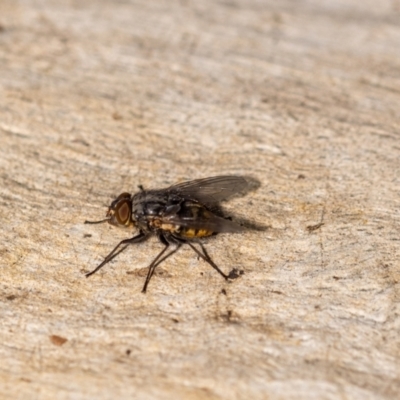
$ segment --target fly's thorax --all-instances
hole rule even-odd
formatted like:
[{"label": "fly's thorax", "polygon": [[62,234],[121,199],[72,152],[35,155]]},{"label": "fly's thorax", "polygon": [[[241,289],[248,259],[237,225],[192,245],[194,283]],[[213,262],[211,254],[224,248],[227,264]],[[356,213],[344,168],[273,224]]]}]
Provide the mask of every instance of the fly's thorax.
[{"label": "fly's thorax", "polygon": [[148,225],[151,231],[152,230],[160,230],[172,233],[177,233],[181,230],[181,226],[177,224],[165,222],[160,218],[155,217],[150,219],[149,218]]},{"label": "fly's thorax", "polygon": [[151,218],[162,215],[165,209],[166,205],[166,197],[158,193],[146,192],[147,191],[136,194],[132,199],[132,214],[134,218],[139,221],[145,219]]}]

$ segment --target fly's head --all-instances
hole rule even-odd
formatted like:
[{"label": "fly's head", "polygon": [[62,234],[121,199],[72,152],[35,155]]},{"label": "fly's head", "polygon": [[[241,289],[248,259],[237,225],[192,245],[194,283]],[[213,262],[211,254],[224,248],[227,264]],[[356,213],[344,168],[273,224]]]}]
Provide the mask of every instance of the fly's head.
[{"label": "fly's head", "polygon": [[99,224],[107,222],[115,226],[123,227],[127,227],[134,226],[136,221],[132,215],[132,203],[131,194],[124,192],[118,196],[115,200],[113,200],[107,211],[106,218],[98,221],[85,221],[85,224]]},{"label": "fly's head", "polygon": [[131,194],[127,193],[122,193],[114,200],[112,202],[108,209],[106,216],[109,223],[115,226],[126,227],[133,226],[134,222],[131,217],[132,217],[132,207]]}]

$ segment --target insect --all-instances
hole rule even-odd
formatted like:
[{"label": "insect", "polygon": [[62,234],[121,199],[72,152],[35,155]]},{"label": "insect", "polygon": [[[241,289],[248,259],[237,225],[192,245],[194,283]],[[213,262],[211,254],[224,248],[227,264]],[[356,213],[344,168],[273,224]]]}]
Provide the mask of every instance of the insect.
[{"label": "insect", "polygon": [[[131,244],[142,242],[154,234],[156,235],[164,247],[148,267],[148,273],[142,291],[145,292],[156,267],[177,251],[184,244],[190,245],[194,252],[226,279],[230,277],[220,270],[210,257],[199,239],[219,233],[244,231],[243,227],[221,216],[218,203],[222,200],[246,188],[249,184],[243,177],[235,176],[218,176],[194,180],[177,184],[164,189],[146,190],[139,186],[141,191],[133,195],[126,193],[120,194],[109,206],[105,219],[98,221],[85,221],[85,223],[94,224],[107,222],[115,226],[130,227],[135,227],[139,230],[135,236],[121,241],[94,270],[85,275],[89,277],[109,262]],[[194,245],[198,245],[199,249]]]}]

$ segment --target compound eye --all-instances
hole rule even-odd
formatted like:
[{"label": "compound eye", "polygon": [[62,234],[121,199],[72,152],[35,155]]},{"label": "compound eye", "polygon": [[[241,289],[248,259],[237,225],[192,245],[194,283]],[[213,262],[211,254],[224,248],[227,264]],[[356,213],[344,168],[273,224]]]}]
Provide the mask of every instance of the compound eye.
[{"label": "compound eye", "polygon": [[119,224],[126,225],[129,223],[131,213],[129,201],[124,200],[126,201],[120,201],[120,202],[116,207],[115,212],[115,216]]},{"label": "compound eye", "polygon": [[116,199],[112,201],[110,208],[110,209],[115,210],[117,207],[120,201],[124,199],[130,199],[131,195],[129,193],[123,192],[125,193],[120,194]]}]

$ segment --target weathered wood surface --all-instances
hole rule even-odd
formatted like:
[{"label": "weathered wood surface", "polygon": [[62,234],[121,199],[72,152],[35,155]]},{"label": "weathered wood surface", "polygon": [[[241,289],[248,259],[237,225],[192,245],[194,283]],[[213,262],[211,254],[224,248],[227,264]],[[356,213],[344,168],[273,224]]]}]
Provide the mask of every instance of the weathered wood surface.
[{"label": "weathered wood surface", "polygon": [[[1,270],[0,391],[2,398],[39,399],[99,399],[122,398],[159,399],[381,399],[397,398],[400,391],[400,311],[399,302],[400,154],[399,131],[400,89],[400,4],[394,1],[246,1],[114,1],[0,0],[0,98]],[[145,296],[140,292],[148,264],[161,248],[156,239],[129,249],[97,274],[86,280],[83,274],[96,266],[113,246],[131,233],[104,225],[83,225],[84,219],[101,219],[112,196],[141,184],[148,188],[221,173],[249,175],[262,182],[260,188],[224,204],[232,215],[270,226],[267,231],[219,236],[206,242],[209,252],[225,272],[235,267],[243,269],[245,275],[228,284],[186,247],[161,267]]]}]

